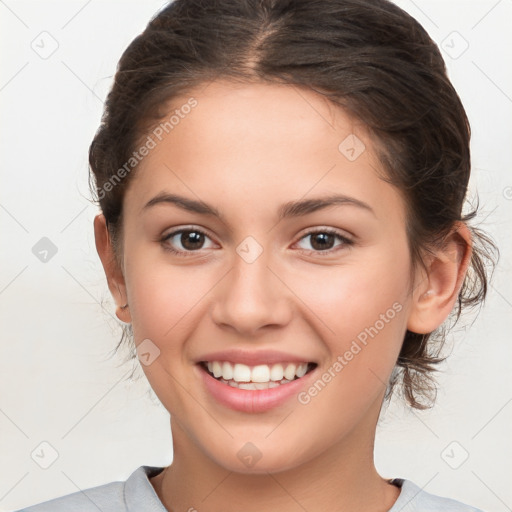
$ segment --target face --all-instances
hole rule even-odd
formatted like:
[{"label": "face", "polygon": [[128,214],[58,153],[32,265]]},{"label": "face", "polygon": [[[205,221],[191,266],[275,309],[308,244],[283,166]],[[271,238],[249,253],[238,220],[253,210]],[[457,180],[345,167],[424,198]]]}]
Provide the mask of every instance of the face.
[{"label": "face", "polygon": [[173,128],[150,133],[155,143],[138,167],[124,199],[124,283],[134,335],[149,383],[170,414],[176,458],[184,451],[232,471],[251,473],[284,470],[358,451],[371,445],[385,387],[399,353],[410,307],[410,262],[405,227],[404,203],[398,191],[379,177],[382,171],[370,138],[362,125],[312,91],[284,85],[235,85],[219,80],[173,100],[173,111],[195,99],[194,108],[182,108]]}]

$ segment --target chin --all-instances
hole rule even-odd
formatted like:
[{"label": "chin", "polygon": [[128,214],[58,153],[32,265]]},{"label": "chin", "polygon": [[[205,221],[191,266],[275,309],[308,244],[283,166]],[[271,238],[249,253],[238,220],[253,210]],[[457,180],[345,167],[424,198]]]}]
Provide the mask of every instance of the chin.
[{"label": "chin", "polygon": [[297,468],[308,461],[307,454],[298,452],[298,450],[292,446],[283,446],[282,442],[257,441],[253,442],[241,442],[235,440],[230,446],[218,445],[218,450],[211,452],[211,444],[206,451],[214,463],[231,472],[240,474],[251,475],[264,475],[270,473],[279,473]]}]

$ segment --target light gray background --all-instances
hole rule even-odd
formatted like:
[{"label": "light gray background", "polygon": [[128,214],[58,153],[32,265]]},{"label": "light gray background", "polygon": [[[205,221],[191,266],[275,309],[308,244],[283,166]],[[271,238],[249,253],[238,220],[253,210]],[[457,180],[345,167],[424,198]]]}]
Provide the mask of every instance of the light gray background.
[{"label": "light gray background", "polygon": [[[0,224],[1,228],[0,307],[1,314],[0,405],[0,510],[7,511],[128,476],[139,465],[167,465],[173,459],[167,413],[150,392],[144,377],[132,384],[124,380],[132,365],[121,366],[121,357],[108,358],[121,335],[94,243],[92,222],[97,209],[87,201],[87,148],[99,123],[103,102],[121,53],[162,5],[162,1],[0,1],[0,31],[2,58],[0,69],[1,151]],[[470,329],[458,329],[452,339],[453,352],[439,377],[440,390],[436,407],[426,413],[412,412],[394,402],[383,417],[377,434],[376,465],[385,477],[408,477],[430,492],[451,497],[496,512],[512,510],[512,435],[512,343],[511,237],[512,189],[511,159],[512,129],[512,0],[468,1],[400,0],[398,4],[417,18],[443,49],[451,78],[465,105],[473,128],[472,153],[473,162],[472,193],[478,189],[482,207],[481,224],[499,243],[502,256],[486,305]],[[44,264],[31,251],[42,237],[48,237],[59,251]],[[39,466],[51,463],[54,449],[59,456],[46,470]]]}]

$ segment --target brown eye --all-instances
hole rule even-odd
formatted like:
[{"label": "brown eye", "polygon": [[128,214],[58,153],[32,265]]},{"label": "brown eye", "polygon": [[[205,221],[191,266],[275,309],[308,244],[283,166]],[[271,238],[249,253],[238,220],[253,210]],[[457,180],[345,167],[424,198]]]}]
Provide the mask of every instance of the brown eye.
[{"label": "brown eye", "polygon": [[335,236],[329,233],[323,233],[319,232],[308,236],[311,236],[311,244],[314,249],[319,250],[324,250],[332,248],[335,241]]},{"label": "brown eye", "polygon": [[[299,242],[299,243],[309,239],[309,244],[311,248],[301,247],[305,252],[312,253],[323,253],[330,254],[338,250],[348,246],[353,245],[353,241],[334,230],[328,229],[323,229],[321,230],[313,231],[306,234]],[[340,240],[338,244],[336,244],[336,240]]]},{"label": "brown eye", "polygon": [[205,238],[204,234],[196,231],[182,231],[180,238],[180,242],[185,249],[189,250],[200,249],[203,243]]},{"label": "brown eye", "polygon": [[165,249],[173,253],[186,255],[187,251],[189,253],[199,251],[199,250],[212,247],[212,245],[204,247],[206,241],[211,239],[203,231],[196,229],[181,229],[172,232],[165,236],[161,241]]}]

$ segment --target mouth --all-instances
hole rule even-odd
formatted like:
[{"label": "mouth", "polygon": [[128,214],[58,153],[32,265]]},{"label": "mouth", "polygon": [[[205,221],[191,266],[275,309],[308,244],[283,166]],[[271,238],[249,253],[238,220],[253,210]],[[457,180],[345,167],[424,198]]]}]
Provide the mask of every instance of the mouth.
[{"label": "mouth", "polygon": [[287,362],[268,364],[262,364],[251,366],[240,363],[234,363],[227,361],[200,361],[199,367],[219,382],[228,386],[244,390],[262,390],[280,387],[302,378],[316,368],[317,364],[313,362],[303,362],[299,363]]}]

